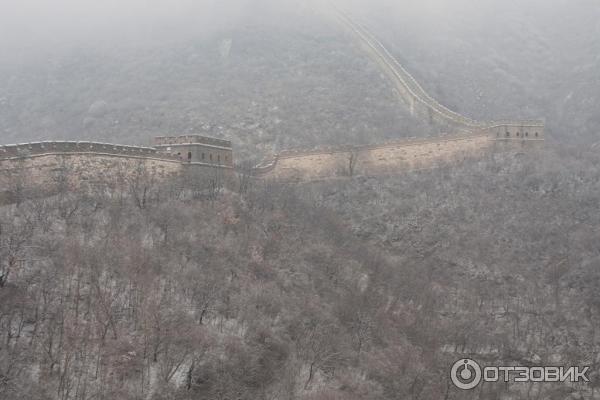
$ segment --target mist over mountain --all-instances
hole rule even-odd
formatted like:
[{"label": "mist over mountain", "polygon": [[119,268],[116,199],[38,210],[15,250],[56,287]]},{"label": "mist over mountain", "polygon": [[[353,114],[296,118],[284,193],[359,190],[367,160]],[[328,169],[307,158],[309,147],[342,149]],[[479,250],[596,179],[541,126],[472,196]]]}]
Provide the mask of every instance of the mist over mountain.
[{"label": "mist over mountain", "polygon": [[599,107],[594,94],[598,92],[600,64],[599,7],[597,2],[585,1],[536,1],[510,2],[488,1],[477,2],[463,1],[442,2],[426,1],[403,8],[392,2],[357,9],[357,15],[364,15],[364,20],[394,51],[397,56],[434,97],[454,109],[477,118],[488,119],[508,117],[545,118],[553,137],[563,141],[578,140],[597,140],[598,127],[597,114]]},{"label": "mist over mountain", "polygon": [[[247,147],[266,153],[288,147],[310,147],[327,144],[360,143],[436,133],[410,116],[372,63],[361,54],[361,50],[327,12],[328,5],[320,2],[275,2],[266,0],[257,2],[123,2],[38,4],[34,1],[20,2],[3,14],[0,68],[0,130],[4,143],[55,138],[114,140],[126,143],[145,143],[152,135],[197,132],[233,139],[244,154]],[[597,122],[595,97],[598,81],[598,5],[593,2],[476,2],[458,1],[380,2],[350,2],[342,5],[352,16],[372,30],[430,93],[446,106],[475,118],[546,118],[553,139],[594,141]]]}]

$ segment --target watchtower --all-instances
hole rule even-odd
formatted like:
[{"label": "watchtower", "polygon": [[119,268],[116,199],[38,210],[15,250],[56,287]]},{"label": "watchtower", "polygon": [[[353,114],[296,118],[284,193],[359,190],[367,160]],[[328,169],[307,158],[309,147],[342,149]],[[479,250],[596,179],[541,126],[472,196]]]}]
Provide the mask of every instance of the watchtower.
[{"label": "watchtower", "polygon": [[153,146],[159,152],[166,153],[177,156],[185,163],[224,167],[233,167],[233,158],[232,145],[230,141],[196,135],[185,135],[183,136],[169,136],[155,137],[153,141]]},{"label": "watchtower", "polygon": [[493,139],[504,141],[513,141],[517,140],[524,141],[535,141],[544,140],[545,137],[544,132],[544,126],[543,122],[535,122],[537,121],[528,122],[524,121],[519,123],[499,123],[488,129],[491,134]]}]

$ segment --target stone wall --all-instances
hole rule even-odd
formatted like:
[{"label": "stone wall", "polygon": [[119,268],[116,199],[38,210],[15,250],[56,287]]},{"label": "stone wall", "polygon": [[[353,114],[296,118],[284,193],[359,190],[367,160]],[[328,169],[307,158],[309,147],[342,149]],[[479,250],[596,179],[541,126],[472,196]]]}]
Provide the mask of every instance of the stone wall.
[{"label": "stone wall", "polygon": [[486,133],[474,134],[452,135],[436,138],[407,140],[379,145],[355,147],[347,147],[309,151],[287,151],[280,154],[272,161],[264,164],[256,169],[256,174],[264,178],[273,178],[289,180],[315,180],[338,176],[363,176],[389,174],[410,170],[435,167],[441,163],[450,162],[481,154],[494,145],[495,141],[491,135]]},{"label": "stone wall", "polygon": [[153,144],[156,146],[163,146],[173,144],[203,144],[222,147],[231,148],[232,146],[232,142],[226,140],[209,137],[198,135],[185,135],[181,136],[165,136],[155,137],[153,140]]},{"label": "stone wall", "polygon": [[544,126],[539,124],[527,124],[523,123],[519,124],[510,123],[504,124],[500,123],[496,125],[489,127],[488,130],[493,138],[500,140],[545,140]]},{"label": "stone wall", "polygon": [[50,189],[65,181],[69,188],[79,188],[84,187],[90,189],[107,185],[126,184],[128,179],[134,175],[142,173],[150,179],[163,180],[177,176],[182,171],[182,164],[177,160],[172,160],[147,157],[129,157],[112,154],[88,153],[64,153],[56,154],[39,154],[32,156],[0,160],[0,183],[4,192],[13,190],[15,185],[35,186],[45,189]]},{"label": "stone wall", "polygon": [[212,166],[216,166],[224,168],[233,168],[233,152],[231,148],[216,146],[201,144],[191,143],[189,144],[181,144],[159,145],[157,148],[161,154],[169,154],[175,157],[184,163]]},{"label": "stone wall", "polygon": [[161,153],[168,154],[178,157],[182,162],[203,165],[215,166],[225,168],[233,168],[233,154],[231,142],[220,139],[206,137],[198,135],[185,135],[187,136],[167,137],[158,137],[154,138],[153,143],[156,149]]},{"label": "stone wall", "polygon": [[117,145],[92,142],[40,142],[23,144],[0,146],[0,200],[14,197],[14,192],[25,186],[34,187],[51,192],[59,183],[68,185],[69,188],[85,188],[90,189],[101,188],[107,185],[128,185],[131,180],[140,177],[158,182],[174,179],[185,174],[197,180],[203,176],[208,179],[219,176],[222,184],[226,185],[233,180],[233,171],[231,167],[218,166],[200,163],[190,163],[182,162],[180,157],[159,151],[155,148]]},{"label": "stone wall", "polygon": [[522,121],[518,120],[502,121],[478,121],[451,110],[440,103],[427,93],[423,88],[386,48],[381,42],[364,27],[354,22],[349,15],[334,7],[334,12],[337,19],[354,37],[367,56],[387,75],[396,92],[408,107],[412,115],[437,125],[444,131],[456,133],[475,133],[483,131],[491,132],[500,125],[505,125],[517,127],[524,127],[523,133],[536,130],[539,136],[543,136],[544,121]]},{"label": "stone wall", "polygon": [[178,158],[167,154],[160,153],[154,148],[149,147],[118,145],[105,143],[91,142],[57,141],[51,142],[40,142],[0,146],[0,160],[13,159],[27,157],[32,157],[41,156],[49,154],[96,154],[118,156],[133,158],[155,158],[171,160],[178,160]]}]

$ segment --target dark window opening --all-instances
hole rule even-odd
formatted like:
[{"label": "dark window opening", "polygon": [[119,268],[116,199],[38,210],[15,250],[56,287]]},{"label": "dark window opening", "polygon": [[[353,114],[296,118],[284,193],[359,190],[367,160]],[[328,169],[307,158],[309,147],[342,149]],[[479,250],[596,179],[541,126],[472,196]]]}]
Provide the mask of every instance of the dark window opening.
[{"label": "dark window opening", "polygon": [[520,136],[520,132],[517,132],[516,135],[518,138]]},{"label": "dark window opening", "polygon": [[538,132],[535,132],[535,136],[538,137]]},{"label": "dark window opening", "polygon": [[188,161],[191,161],[192,156],[192,152],[188,152],[188,157],[187,155]]},{"label": "dark window opening", "polygon": [[506,137],[510,137],[510,132],[506,132]]},{"label": "dark window opening", "polygon": [[213,153],[209,154],[209,158],[211,162],[213,158],[212,155],[212,154]]},{"label": "dark window opening", "polygon": [[525,136],[528,137],[528,132],[527,133],[526,131]]},{"label": "dark window opening", "polygon": [[202,153],[201,158],[203,160],[205,160],[205,153]]},{"label": "dark window opening", "polygon": [[500,135],[500,132],[497,132],[497,137],[501,136]]}]

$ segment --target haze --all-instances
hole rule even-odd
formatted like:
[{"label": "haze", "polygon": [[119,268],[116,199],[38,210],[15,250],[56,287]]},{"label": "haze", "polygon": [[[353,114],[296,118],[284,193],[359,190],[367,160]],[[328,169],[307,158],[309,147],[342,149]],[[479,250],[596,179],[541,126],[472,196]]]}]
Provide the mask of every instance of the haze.
[{"label": "haze", "polygon": [[[327,10],[329,2],[315,1],[233,0],[75,1],[4,0],[0,17],[0,89],[5,88],[3,98],[10,98],[14,108],[0,108],[0,122],[5,140],[63,137],[119,137],[132,142],[142,139],[140,131],[154,131],[154,126],[123,124],[123,117],[112,119],[119,122],[119,133],[109,133],[105,124],[93,129],[85,113],[96,100],[115,104],[125,97],[139,104],[139,108],[155,107],[145,103],[148,98],[180,97],[182,86],[192,87],[207,79],[186,101],[204,105],[202,120],[221,113],[222,118],[211,123],[223,126],[234,138],[237,114],[215,102],[217,90],[225,90],[223,82],[239,81],[226,95],[243,108],[253,102],[278,107],[273,84],[290,89],[297,83],[313,93],[316,85],[326,86],[329,98],[322,101],[306,101],[306,95],[296,96],[290,110],[306,110],[300,115],[278,117],[274,120],[289,121],[286,134],[273,125],[270,135],[281,137],[274,142],[318,145],[318,139],[297,139],[307,128],[293,118],[314,118],[334,112],[332,106],[347,111],[366,89],[350,91],[340,98],[328,84],[341,87],[332,72],[340,62],[334,54],[341,51],[354,61],[361,57]],[[377,35],[433,95],[450,107],[475,118],[516,117],[548,119],[550,138],[596,141],[597,103],[592,96],[600,85],[600,3],[590,0],[562,1],[441,0],[407,1],[376,0],[353,0],[337,3]],[[401,135],[414,135],[413,123],[393,121],[406,112],[384,100],[377,107],[357,108],[355,115],[364,114],[365,121],[348,121],[348,126],[313,125],[326,143],[344,143],[354,124],[369,127],[369,134],[355,135],[351,140],[362,142]],[[134,86],[134,81],[121,82],[124,72],[135,70],[136,80],[168,73],[166,66],[194,56],[204,65],[188,66],[186,72],[197,79],[175,82],[177,75],[169,74],[151,88]],[[273,78],[279,65],[290,72],[299,68],[298,59],[317,71],[300,83],[289,77]],[[49,80],[66,72],[66,65],[75,70],[61,86],[62,96],[57,100],[41,89]],[[173,124],[178,129],[197,129],[163,107],[164,123]],[[353,79],[383,99],[381,89],[376,89],[373,80],[357,73]],[[219,46],[233,38],[228,65],[220,65]],[[108,88],[119,86],[124,91],[115,99]],[[373,111],[379,114],[376,119],[365,115]],[[23,119],[24,109],[31,114]],[[97,89],[88,92],[91,83]],[[330,65],[323,70],[318,64]],[[185,106],[173,105],[179,111]],[[132,111],[121,110],[127,116]]]}]

